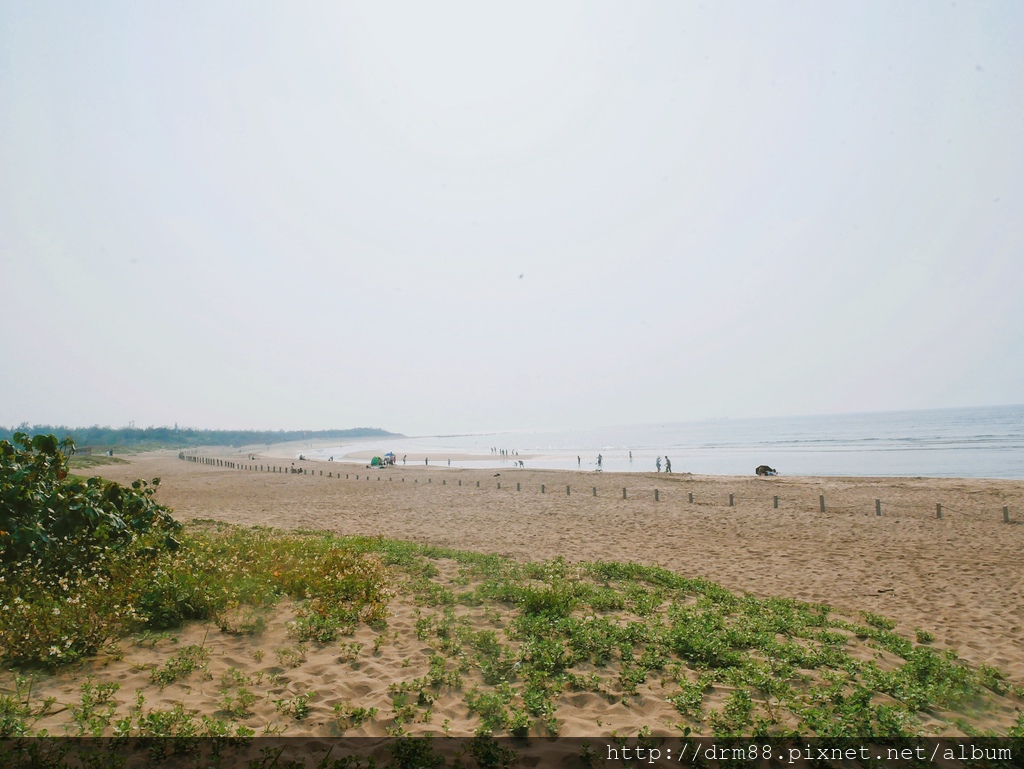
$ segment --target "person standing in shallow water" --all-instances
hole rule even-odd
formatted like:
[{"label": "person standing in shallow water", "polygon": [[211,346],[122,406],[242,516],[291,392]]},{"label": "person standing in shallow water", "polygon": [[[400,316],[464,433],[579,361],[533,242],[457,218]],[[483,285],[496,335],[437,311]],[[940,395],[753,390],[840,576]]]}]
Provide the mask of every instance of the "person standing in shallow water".
[{"label": "person standing in shallow water", "polygon": [[659,455],[656,459],[656,472],[660,473],[661,469],[661,458]]},{"label": "person standing in shallow water", "polygon": [[665,472],[667,473],[671,473],[671,462],[667,455],[665,457]]},{"label": "person standing in shallow water", "polygon": [[602,466],[602,455],[598,453],[597,460],[597,464],[599,468]]}]

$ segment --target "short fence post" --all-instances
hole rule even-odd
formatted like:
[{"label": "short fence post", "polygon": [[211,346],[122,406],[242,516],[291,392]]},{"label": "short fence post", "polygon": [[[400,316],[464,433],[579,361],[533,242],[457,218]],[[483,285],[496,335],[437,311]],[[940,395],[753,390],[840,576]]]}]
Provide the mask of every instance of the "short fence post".
[{"label": "short fence post", "polygon": [[733,507],[734,505],[734,495],[730,492],[729,497],[728,506]]},{"label": "short fence post", "polygon": [[624,487],[622,491],[623,493],[623,498],[624,500],[627,499],[627,491],[625,487]]},{"label": "short fence post", "polygon": [[566,487],[566,495],[569,496],[570,496],[570,487],[568,484]]},{"label": "short fence post", "polygon": [[462,484],[461,478],[458,482],[458,485],[461,486]]},{"label": "short fence post", "polygon": [[479,479],[476,483],[476,487],[479,488],[480,488],[480,483]]},{"label": "short fence post", "polygon": [[520,482],[517,482],[516,488],[517,492],[521,490],[521,486]]},{"label": "short fence post", "polygon": [[446,485],[446,479],[443,479],[442,481],[442,485]]},{"label": "short fence post", "polygon": [[597,495],[597,491],[596,487],[594,487],[592,488],[593,496],[596,497]]},{"label": "short fence post", "polygon": [[688,495],[689,499],[689,503],[693,503],[694,499],[693,493],[691,492],[690,491]]},{"label": "short fence post", "polygon": [[875,506],[876,516],[878,517],[882,516],[881,503],[880,499],[876,498],[875,501]]},{"label": "short fence post", "polygon": [[541,486],[541,492],[542,494],[545,493],[545,486],[543,483]]},{"label": "short fence post", "polygon": [[1003,509],[1003,519],[1004,523],[1010,523],[1009,513],[1008,508],[1008,506],[1004,506]]},{"label": "short fence post", "polygon": [[497,484],[497,489],[499,489],[500,491],[501,486],[499,481]]},{"label": "short fence post", "polygon": [[659,501],[659,490],[655,488],[654,495],[654,499],[656,502]]},{"label": "short fence post", "polygon": [[819,495],[820,512],[824,513],[826,511],[825,504],[825,500],[823,495]]},{"label": "short fence post", "polygon": [[778,504],[779,498],[776,494],[773,498],[773,505],[775,509],[778,509]]}]

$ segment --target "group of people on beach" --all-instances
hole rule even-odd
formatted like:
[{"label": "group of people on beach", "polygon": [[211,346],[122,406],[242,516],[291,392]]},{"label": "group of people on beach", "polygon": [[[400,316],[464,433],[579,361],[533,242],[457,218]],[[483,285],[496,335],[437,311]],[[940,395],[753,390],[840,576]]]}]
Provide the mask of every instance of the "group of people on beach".
[{"label": "group of people on beach", "polygon": [[[667,455],[664,458],[665,473],[672,473],[672,468],[671,461]],[[662,457],[659,455],[656,459],[656,471],[660,473],[662,469]],[[596,464],[599,472],[602,468],[603,458],[601,454],[597,454]],[[582,464],[581,456],[577,455],[577,464],[580,468]],[[629,451],[629,460],[633,460],[632,451]]]}]

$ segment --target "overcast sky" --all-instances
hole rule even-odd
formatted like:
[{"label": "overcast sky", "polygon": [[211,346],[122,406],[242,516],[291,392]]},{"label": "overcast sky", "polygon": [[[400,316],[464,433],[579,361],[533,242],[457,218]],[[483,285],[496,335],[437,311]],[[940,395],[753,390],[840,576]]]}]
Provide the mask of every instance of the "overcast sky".
[{"label": "overcast sky", "polygon": [[5,2],[0,7],[0,422],[307,429],[377,425],[406,435],[533,428],[571,429],[633,423],[1020,403],[1024,396],[1024,8],[1019,2],[749,2],[570,3]]}]

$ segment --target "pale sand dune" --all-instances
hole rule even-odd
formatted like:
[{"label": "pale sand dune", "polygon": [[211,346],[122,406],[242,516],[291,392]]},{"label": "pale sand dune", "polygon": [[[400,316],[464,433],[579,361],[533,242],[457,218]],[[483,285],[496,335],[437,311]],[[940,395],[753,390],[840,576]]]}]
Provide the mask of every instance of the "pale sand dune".
[{"label": "pale sand dune", "polygon": [[[1024,585],[1020,579],[1024,525],[1003,523],[1004,504],[1018,522],[1024,518],[1024,482],[948,479],[702,477],[521,470],[465,470],[410,465],[370,470],[334,463],[300,463],[310,474],[273,473],[224,468],[181,461],[172,452],[136,456],[130,465],[103,467],[104,476],[121,481],[159,476],[163,479],[157,500],[173,508],[178,519],[204,518],[246,525],[328,530],[343,534],[376,535],[526,559],[613,560],[657,564],[686,576],[707,578],[735,591],[827,603],[852,616],[866,610],[898,620],[897,631],[910,636],[919,627],[936,635],[936,646],[954,649],[970,663],[998,666],[1017,684],[1024,683]],[[283,670],[274,657],[274,649],[291,645],[279,622],[259,638],[225,636],[214,629],[207,641],[217,650],[210,668],[215,680],[167,688],[157,701],[216,701],[220,674],[231,665],[254,672],[273,668],[282,678],[280,697],[337,684],[336,700],[389,711],[387,684],[425,674],[430,650],[409,632],[416,608],[398,601],[389,622],[399,639],[382,645],[378,654],[361,653],[357,662],[338,661],[338,647],[309,650],[304,665]],[[575,709],[559,708],[565,734],[625,733],[646,722],[667,732],[679,718],[657,693],[658,682],[649,680],[643,706],[614,703],[588,692],[571,693]],[[456,734],[472,732],[472,722],[461,695],[438,699],[430,729],[438,732],[446,718]],[[289,733],[330,733],[332,699],[310,703],[315,717],[289,725]],[[119,671],[125,692],[149,683],[148,672]],[[992,716],[992,727],[1003,731],[1016,715],[1009,706]],[[282,721],[266,700],[254,708],[259,720]],[[378,634],[362,626],[352,641],[371,647]],[[350,734],[382,734],[379,724],[352,730]],[[170,650],[146,651],[156,661],[165,659]],[[66,686],[64,701],[76,683],[53,681],[50,686]],[[253,661],[256,648],[265,650],[262,665]],[[875,515],[875,498],[881,499],[883,516]],[[819,511],[819,495],[825,495],[826,513]],[[936,503],[944,505],[943,518],[936,519]],[[220,455],[237,463],[236,451]]]}]

